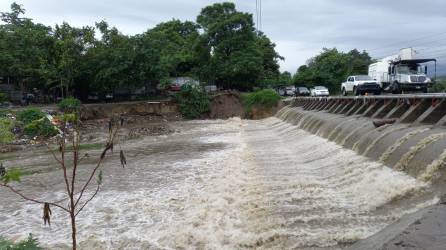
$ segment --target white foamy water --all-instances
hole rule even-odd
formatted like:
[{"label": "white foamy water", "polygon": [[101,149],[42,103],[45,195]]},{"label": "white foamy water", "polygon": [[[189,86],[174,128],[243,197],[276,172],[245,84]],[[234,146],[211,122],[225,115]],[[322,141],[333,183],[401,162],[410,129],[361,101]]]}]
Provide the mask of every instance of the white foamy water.
[{"label": "white foamy water", "polygon": [[[275,118],[259,121],[246,121],[238,119],[211,121],[196,121],[177,124],[180,131],[172,135],[149,138],[125,145],[131,156],[127,169],[121,169],[118,163],[109,163],[104,172],[105,183],[102,192],[78,218],[80,249],[242,249],[246,248],[267,249],[340,249],[346,244],[373,234],[403,215],[435,202],[437,200],[419,199],[412,203],[409,198],[429,193],[429,184],[370,160],[327,140],[298,129]],[[44,227],[41,218],[41,207],[28,203],[14,201],[13,196],[2,189],[0,197],[9,204],[0,204],[0,234],[10,238],[21,238],[32,232],[44,246],[53,249],[65,249],[69,247],[70,234],[64,217],[55,207],[52,228]],[[30,183],[41,177],[47,180],[58,177],[58,172],[29,177]],[[45,197],[61,197],[61,185],[57,184],[54,191],[45,193]]]}]

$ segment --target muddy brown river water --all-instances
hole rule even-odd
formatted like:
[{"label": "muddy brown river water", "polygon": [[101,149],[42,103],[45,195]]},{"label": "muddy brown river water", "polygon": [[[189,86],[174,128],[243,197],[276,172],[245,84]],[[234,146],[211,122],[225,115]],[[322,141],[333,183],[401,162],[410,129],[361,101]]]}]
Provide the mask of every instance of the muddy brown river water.
[{"label": "muddy brown river water", "polygon": [[[126,142],[122,146],[127,152],[129,164],[125,170],[120,167],[116,154],[104,166],[104,185],[99,195],[78,218],[78,238],[80,249],[341,249],[358,240],[372,235],[404,215],[437,202],[429,184],[370,160],[334,143],[274,118],[257,121],[250,121],[235,118],[227,120],[178,122],[170,124],[177,132],[167,135],[147,137]],[[37,237],[43,246],[49,249],[69,249],[70,233],[66,216],[55,208],[51,227],[45,227],[41,218],[41,207],[27,202],[18,201],[15,196],[5,190],[0,190],[0,235],[13,239],[25,238],[30,232]],[[25,177],[20,188],[30,195],[55,200],[63,198],[63,189],[60,172],[54,170]],[[25,165],[43,168],[54,165],[48,155],[25,154],[19,158],[4,161],[6,165]],[[81,179],[85,179],[87,170],[91,165],[82,165]]]}]

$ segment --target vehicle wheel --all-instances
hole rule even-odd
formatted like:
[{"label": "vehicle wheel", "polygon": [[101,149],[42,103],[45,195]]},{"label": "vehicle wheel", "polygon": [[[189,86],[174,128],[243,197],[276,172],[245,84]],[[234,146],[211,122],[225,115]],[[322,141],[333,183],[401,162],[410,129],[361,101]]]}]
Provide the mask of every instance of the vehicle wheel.
[{"label": "vehicle wheel", "polygon": [[398,82],[394,82],[392,88],[392,94],[402,94],[402,91],[399,83]]},{"label": "vehicle wheel", "polygon": [[373,93],[376,95],[381,95],[381,90],[378,90]]},{"label": "vehicle wheel", "polygon": [[422,89],[423,94],[424,93],[428,93],[428,89],[429,88],[425,87],[423,88]]},{"label": "vehicle wheel", "polygon": [[353,89],[353,93],[355,96],[359,96],[360,92],[358,91],[357,87],[354,87]]},{"label": "vehicle wheel", "polygon": [[344,87],[343,89],[342,87],[342,91],[341,91],[343,96],[347,96],[347,92]]}]

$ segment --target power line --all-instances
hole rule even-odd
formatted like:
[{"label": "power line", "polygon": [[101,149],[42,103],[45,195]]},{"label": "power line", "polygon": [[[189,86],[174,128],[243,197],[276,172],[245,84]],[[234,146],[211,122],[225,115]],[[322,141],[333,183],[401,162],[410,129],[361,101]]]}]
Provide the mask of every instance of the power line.
[{"label": "power line", "polygon": [[258,24],[259,20],[258,11],[258,0],[256,0],[256,8],[255,6],[256,10],[256,14],[255,12],[256,20],[256,31],[258,32],[259,29]]},{"label": "power line", "polygon": [[429,38],[441,36],[446,34],[446,32],[441,32],[443,33],[436,33],[426,36],[411,40],[403,41],[401,41],[389,44],[379,47],[367,50],[370,52],[370,51],[381,50],[389,48],[393,48],[398,45],[402,44],[406,44],[421,40],[423,40],[427,38]]},{"label": "power line", "polygon": [[[415,44],[411,44],[404,47],[415,47],[428,44],[432,45],[443,45],[446,40],[446,38],[442,38],[442,39],[432,41],[421,43]],[[377,57],[378,58],[388,56],[388,53],[382,53],[375,57]],[[423,50],[427,51],[434,48],[439,48],[437,47],[430,47],[432,48],[424,49],[420,49],[420,51]],[[389,49],[385,49],[390,51],[391,48],[387,48]],[[415,50],[418,51],[418,49]],[[394,47],[393,49],[395,49]]]}]

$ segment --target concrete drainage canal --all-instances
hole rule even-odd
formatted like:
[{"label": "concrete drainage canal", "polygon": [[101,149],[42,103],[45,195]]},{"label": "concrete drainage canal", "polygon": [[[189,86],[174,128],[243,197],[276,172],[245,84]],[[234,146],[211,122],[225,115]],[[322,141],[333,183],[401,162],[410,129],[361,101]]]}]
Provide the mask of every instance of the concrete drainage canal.
[{"label": "concrete drainage canal", "polygon": [[[426,98],[375,99],[364,97],[360,98],[296,99],[273,117],[262,120],[244,120],[233,118],[227,120],[177,121],[169,124],[174,132],[166,135],[144,137],[124,142],[132,161],[125,171],[120,165],[110,162],[104,173],[104,189],[79,222],[80,249],[440,249],[445,231],[438,230],[422,238],[417,232],[433,230],[435,218],[442,218],[441,199],[444,188],[444,172],[446,131],[442,125],[445,110],[442,99]],[[40,207],[16,200],[14,196],[4,191],[0,195],[0,233],[14,240],[32,232],[47,249],[69,249],[69,232],[64,224],[63,214],[55,212],[52,228],[44,227],[41,222]],[[26,177],[24,189],[30,194],[44,193],[50,197],[60,197],[64,191],[62,183],[55,182],[58,171],[51,171]],[[6,164],[49,165],[50,155],[33,156],[24,154],[20,158],[4,160]]]}]

